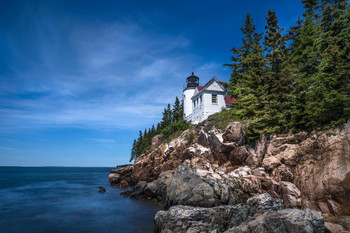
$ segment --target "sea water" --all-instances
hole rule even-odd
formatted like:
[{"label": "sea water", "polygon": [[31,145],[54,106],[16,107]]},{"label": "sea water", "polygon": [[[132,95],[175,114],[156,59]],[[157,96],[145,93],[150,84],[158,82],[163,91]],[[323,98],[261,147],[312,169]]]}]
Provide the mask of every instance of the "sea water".
[{"label": "sea water", "polygon": [[[55,167],[0,167],[0,233],[12,233],[80,232],[88,233],[92,232],[141,233],[153,232],[153,222],[154,216],[161,207],[140,201],[129,199],[119,195],[124,190],[108,185],[108,177],[110,168]],[[106,193],[98,193],[98,186],[102,186],[106,189]]]}]

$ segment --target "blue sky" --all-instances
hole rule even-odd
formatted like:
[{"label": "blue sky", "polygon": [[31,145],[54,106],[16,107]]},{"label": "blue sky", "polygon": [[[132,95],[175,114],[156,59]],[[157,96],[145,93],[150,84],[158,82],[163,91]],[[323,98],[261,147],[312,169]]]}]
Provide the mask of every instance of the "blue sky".
[{"label": "blue sky", "polygon": [[264,30],[266,14],[269,8],[276,10],[281,26],[287,28],[294,24],[303,11],[301,3],[297,0],[287,1],[276,0],[226,1],[96,1],[80,0],[32,1],[0,0],[0,165],[25,166],[111,166],[128,163],[132,141],[138,134],[138,130],[146,128],[159,122],[163,108],[181,94],[185,79],[193,70],[203,84],[214,76],[223,81],[228,81],[231,71],[222,65],[230,61],[231,47],[240,45],[241,33],[240,29],[247,13],[252,15],[259,32]]}]

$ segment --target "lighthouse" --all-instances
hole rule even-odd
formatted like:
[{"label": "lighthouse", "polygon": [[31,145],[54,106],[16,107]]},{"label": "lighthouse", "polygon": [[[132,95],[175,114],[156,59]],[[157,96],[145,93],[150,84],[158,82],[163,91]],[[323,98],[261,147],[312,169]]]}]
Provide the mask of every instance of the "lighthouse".
[{"label": "lighthouse", "polygon": [[183,92],[183,97],[184,115],[184,119],[188,120],[189,119],[191,114],[192,114],[193,108],[192,100],[191,98],[193,97],[196,87],[199,86],[199,78],[193,74],[195,73],[193,72],[192,71],[192,75],[186,78],[186,83]]},{"label": "lighthouse", "polygon": [[225,109],[229,109],[234,102],[236,102],[235,98],[229,95],[226,95],[226,91],[219,81],[214,77],[207,82],[204,86],[199,86],[199,78],[192,72],[191,76],[187,77],[185,85],[183,91],[183,102],[184,118],[187,122],[191,122],[193,124],[197,124],[207,119],[211,115],[219,112]]}]

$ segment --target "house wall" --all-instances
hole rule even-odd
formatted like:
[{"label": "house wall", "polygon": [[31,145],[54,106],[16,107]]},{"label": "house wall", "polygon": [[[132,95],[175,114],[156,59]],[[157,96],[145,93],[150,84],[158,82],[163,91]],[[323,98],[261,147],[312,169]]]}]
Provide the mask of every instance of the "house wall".
[{"label": "house wall", "polygon": [[[225,93],[217,91],[206,91],[199,95],[194,98],[192,102],[193,111],[191,117],[188,119],[191,120],[192,124],[196,124],[201,122],[205,120],[211,115],[215,113],[220,112],[224,107],[225,109],[225,98],[224,100]],[[212,94],[217,94],[217,104],[213,104],[212,101]],[[193,101],[197,101],[198,98],[198,105],[194,106],[193,105]],[[200,102],[200,96],[202,96],[202,102]]]}]

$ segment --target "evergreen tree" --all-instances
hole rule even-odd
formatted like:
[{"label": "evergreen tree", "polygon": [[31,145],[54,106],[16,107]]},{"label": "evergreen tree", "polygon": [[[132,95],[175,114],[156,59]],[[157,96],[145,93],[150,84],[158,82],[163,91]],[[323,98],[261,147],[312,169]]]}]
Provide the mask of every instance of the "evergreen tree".
[{"label": "evergreen tree", "polygon": [[172,121],[175,122],[176,122],[182,119],[183,117],[183,108],[178,98],[179,97],[176,97],[175,102],[173,106],[172,117],[173,117]]},{"label": "evergreen tree", "polygon": [[308,98],[313,100],[307,103],[306,110],[309,119],[308,126],[315,127],[319,125],[325,125],[331,123],[338,123],[346,121],[349,115],[349,89],[347,85],[350,81],[350,74],[349,43],[350,39],[349,26],[349,6],[346,0],[324,0],[322,3],[322,10],[320,42],[320,62],[318,66],[318,72],[314,76]]},{"label": "evergreen tree", "polygon": [[169,105],[168,103],[167,108],[164,108],[162,120],[161,125],[161,129],[165,128],[166,127],[172,123],[172,112],[170,104]]},{"label": "evergreen tree", "polygon": [[320,7],[319,2],[319,0],[303,0],[301,1],[303,5],[303,6],[306,10],[303,15],[304,17],[309,16],[313,16],[318,17],[318,15],[317,11]]},{"label": "evergreen tree", "polygon": [[151,133],[152,137],[156,135],[156,129],[154,125],[154,123],[151,128]]},{"label": "evergreen tree", "polygon": [[258,116],[259,120],[255,126],[256,128],[256,133],[263,133],[267,134],[286,131],[291,117],[290,102],[292,97],[291,94],[293,79],[291,73],[290,66],[288,66],[288,51],[286,45],[286,40],[288,38],[282,35],[283,28],[278,27],[278,20],[274,10],[269,10],[266,18],[267,22],[266,30],[263,45],[264,43],[268,68],[266,74],[264,77],[264,86],[262,91],[264,94],[261,100],[264,106],[262,111],[259,112]]},{"label": "evergreen tree", "polygon": [[251,17],[247,14],[244,26],[241,30],[245,36],[242,39],[242,46],[238,48],[232,48],[233,55],[231,58],[233,64],[225,64],[226,66],[230,66],[232,69],[231,78],[229,84],[229,93],[237,98],[238,102],[233,107],[235,114],[238,118],[245,119],[256,116],[256,112],[261,108],[259,101],[262,94],[263,78],[266,67],[266,61],[263,55],[263,50],[260,42],[262,35],[255,32],[256,28]]},{"label": "evergreen tree", "polygon": [[243,46],[239,47],[234,47],[230,50],[234,53],[231,57],[232,64],[224,64],[224,66],[229,66],[232,70],[231,77],[229,83],[230,88],[229,93],[234,96],[238,98],[243,95],[241,92],[244,85],[243,75],[249,67],[245,64],[241,62],[252,50],[254,41],[257,36],[255,32],[256,28],[253,24],[253,21],[249,14],[247,13],[244,27],[240,29],[244,35],[242,39]]},{"label": "evergreen tree", "polygon": [[142,151],[142,147],[143,137],[141,129],[139,132],[139,136],[136,143],[136,150],[137,156],[141,155]]},{"label": "evergreen tree", "polygon": [[307,104],[310,98],[310,93],[313,91],[311,87],[314,82],[314,77],[317,72],[318,74],[318,66],[320,62],[319,37],[320,31],[319,15],[315,11],[321,7],[317,5],[319,1],[308,0],[303,2],[306,10],[304,14],[304,20],[293,40],[290,46],[292,48],[289,60],[294,69],[293,71],[296,83],[293,91],[292,108],[292,117],[290,126],[297,130],[304,129],[310,120],[310,116],[307,112]]},{"label": "evergreen tree", "polygon": [[131,156],[129,162],[130,162],[135,159],[136,159],[138,155],[137,152],[136,144],[136,140],[134,139],[132,146],[131,152]]}]

